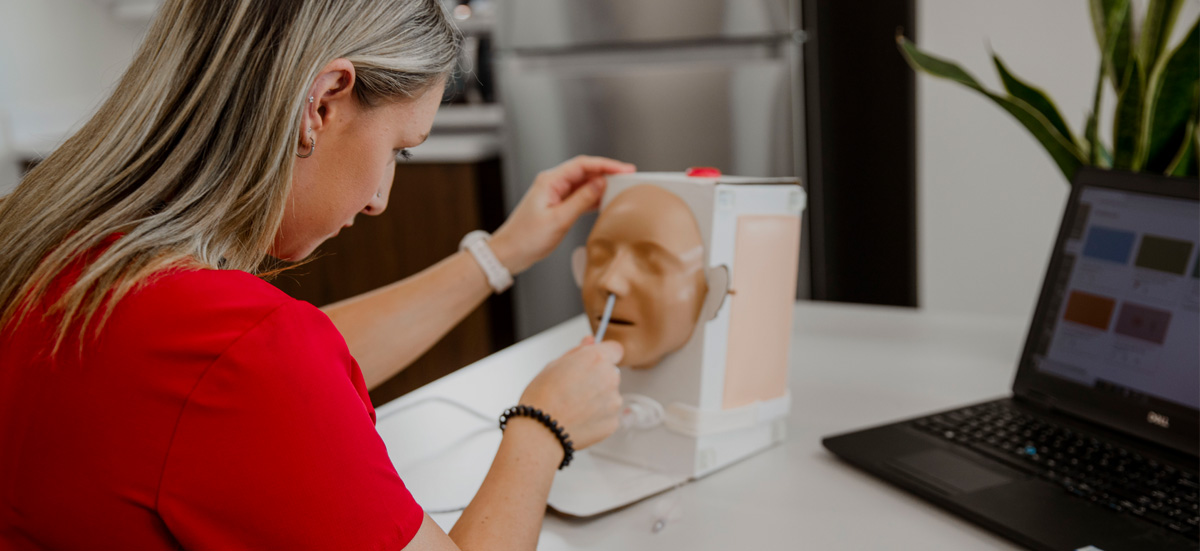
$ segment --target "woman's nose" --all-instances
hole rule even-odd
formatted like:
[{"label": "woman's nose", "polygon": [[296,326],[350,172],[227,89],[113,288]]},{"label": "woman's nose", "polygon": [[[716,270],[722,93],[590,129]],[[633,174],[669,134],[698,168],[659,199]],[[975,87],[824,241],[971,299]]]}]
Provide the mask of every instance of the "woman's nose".
[{"label": "woman's nose", "polygon": [[362,211],[365,214],[375,216],[382,214],[386,208],[388,199],[388,192],[382,189],[376,193],[367,204]]}]

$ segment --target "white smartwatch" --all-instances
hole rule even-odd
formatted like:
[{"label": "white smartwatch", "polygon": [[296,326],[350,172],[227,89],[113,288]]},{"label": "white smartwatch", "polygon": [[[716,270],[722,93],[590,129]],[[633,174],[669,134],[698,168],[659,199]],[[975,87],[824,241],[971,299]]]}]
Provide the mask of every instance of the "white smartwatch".
[{"label": "white smartwatch", "polygon": [[513,278],[511,273],[498,259],[487,243],[491,236],[487,231],[477,230],[467,234],[460,242],[460,249],[469,251],[483,270],[490,285],[496,293],[502,293],[513,285]]}]

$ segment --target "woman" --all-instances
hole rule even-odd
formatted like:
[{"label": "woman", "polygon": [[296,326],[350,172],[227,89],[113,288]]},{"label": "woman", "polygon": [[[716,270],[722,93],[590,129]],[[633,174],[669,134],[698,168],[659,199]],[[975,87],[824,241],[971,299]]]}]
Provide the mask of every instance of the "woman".
[{"label": "woman", "polygon": [[[436,0],[168,0],[115,91],[87,124],[32,172],[0,208],[0,548],[173,549],[532,549],[536,542],[553,473],[570,454],[566,441],[533,417],[512,417],[487,479],[448,537],[418,508],[395,472],[377,432],[366,390],[414,359],[493,292],[475,256],[463,251],[410,279],[320,311],[284,295],[252,275],[267,256],[300,261],[359,214],[378,215],[386,207],[396,154],[426,139],[461,40]],[[599,158],[577,158],[539,175],[531,190],[488,244],[493,255],[514,274],[551,252],[578,216],[598,203],[606,174],[633,170],[630,165]],[[607,436],[616,428],[619,345],[585,342],[550,365],[528,386],[519,402],[548,413],[581,449]]]}]

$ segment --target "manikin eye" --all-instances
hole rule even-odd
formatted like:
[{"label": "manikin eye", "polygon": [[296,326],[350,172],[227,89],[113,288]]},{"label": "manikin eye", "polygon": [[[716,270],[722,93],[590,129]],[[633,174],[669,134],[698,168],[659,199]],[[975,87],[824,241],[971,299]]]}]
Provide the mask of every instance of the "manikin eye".
[{"label": "manikin eye", "polygon": [[588,259],[589,266],[597,267],[603,264],[612,257],[612,247],[606,244],[594,243],[587,247]]}]

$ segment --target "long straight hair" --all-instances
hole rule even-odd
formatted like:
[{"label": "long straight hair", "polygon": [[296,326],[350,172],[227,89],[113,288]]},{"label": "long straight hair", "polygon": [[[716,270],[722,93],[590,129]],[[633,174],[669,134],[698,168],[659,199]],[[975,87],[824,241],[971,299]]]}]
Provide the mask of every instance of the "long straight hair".
[{"label": "long straight hair", "polygon": [[[294,162],[307,93],[319,71],[334,58],[347,58],[356,69],[355,96],[365,107],[414,97],[454,69],[463,40],[438,0],[168,0],[161,8],[131,64],[108,99],[82,128],[26,175],[14,192],[0,201],[0,330],[34,313],[59,317],[55,352],[72,327],[100,329],[113,305],[145,278],[168,268],[185,267],[255,271],[265,262],[291,190]],[[91,259],[57,299],[44,306],[50,285],[80,259],[99,250],[117,232],[124,235]]]}]

